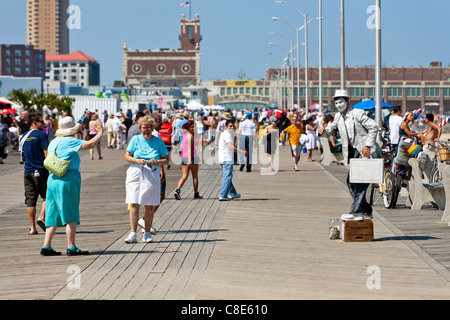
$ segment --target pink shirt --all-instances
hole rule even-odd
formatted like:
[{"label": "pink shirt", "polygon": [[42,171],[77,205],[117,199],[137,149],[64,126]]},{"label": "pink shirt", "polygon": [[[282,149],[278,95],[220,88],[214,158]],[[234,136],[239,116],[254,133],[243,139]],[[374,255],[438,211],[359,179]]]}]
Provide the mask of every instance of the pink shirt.
[{"label": "pink shirt", "polygon": [[188,151],[188,136],[191,136],[191,158],[196,158],[198,157],[197,153],[196,146],[197,139],[196,139],[188,132],[184,134],[182,138],[182,148],[181,157],[185,157],[186,158],[189,156]]}]

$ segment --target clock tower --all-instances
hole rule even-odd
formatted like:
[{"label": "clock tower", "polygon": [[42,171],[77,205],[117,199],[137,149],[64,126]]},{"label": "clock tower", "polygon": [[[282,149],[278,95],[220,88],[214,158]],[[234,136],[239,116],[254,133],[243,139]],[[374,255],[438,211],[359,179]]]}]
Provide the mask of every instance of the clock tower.
[{"label": "clock tower", "polygon": [[194,20],[187,20],[184,13],[181,18],[181,32],[179,38],[181,45],[181,50],[198,50],[200,47],[200,43],[202,39],[200,32],[200,19],[197,13]]},{"label": "clock tower", "polygon": [[200,34],[200,19],[198,13],[193,20],[187,19],[184,14],[181,17],[179,38],[180,42],[180,49],[172,49],[162,48],[150,50],[133,50],[125,44],[123,48],[123,81],[131,86],[157,86],[180,87],[186,87],[190,85],[198,85],[200,82],[200,44],[202,37]]}]

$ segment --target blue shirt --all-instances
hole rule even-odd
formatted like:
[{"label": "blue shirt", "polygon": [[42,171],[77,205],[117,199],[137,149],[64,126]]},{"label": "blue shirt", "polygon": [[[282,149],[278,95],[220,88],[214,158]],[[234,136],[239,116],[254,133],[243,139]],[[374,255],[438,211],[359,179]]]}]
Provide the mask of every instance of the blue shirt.
[{"label": "blue shirt", "polygon": [[65,160],[70,160],[69,170],[72,169],[78,170],[80,166],[81,160],[79,156],[78,152],[84,142],[83,140],[80,140],[70,136],[68,137],[57,137],[52,140],[48,148],[48,155],[56,148],[56,153],[59,158]]},{"label": "blue shirt", "polygon": [[[22,159],[25,163],[24,168],[24,174],[28,174],[33,173],[37,170],[46,170],[43,164],[45,157],[44,150],[48,148],[48,138],[45,132],[37,130],[32,130],[26,138],[23,144],[22,149]],[[22,137],[21,142],[25,135],[29,132],[27,131]]]},{"label": "blue shirt", "polygon": [[137,159],[144,159],[148,161],[152,159],[156,159],[158,160],[168,155],[168,151],[162,139],[154,136],[150,140],[146,140],[142,135],[135,135],[131,140],[127,148],[127,151],[134,155],[132,156]]}]

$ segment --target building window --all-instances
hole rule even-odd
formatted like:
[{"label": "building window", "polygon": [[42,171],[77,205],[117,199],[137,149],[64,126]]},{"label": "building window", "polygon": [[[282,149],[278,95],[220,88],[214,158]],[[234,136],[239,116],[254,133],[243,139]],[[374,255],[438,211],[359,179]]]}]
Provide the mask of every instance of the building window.
[{"label": "building window", "polygon": [[[300,97],[305,97],[305,89],[304,87],[300,87]],[[296,86],[294,89],[294,96],[297,97],[298,97],[298,91]]]},{"label": "building window", "polygon": [[21,59],[15,59],[15,65],[21,65]]},{"label": "building window", "polygon": [[232,93],[231,89],[232,90],[231,88],[227,88],[227,95],[231,95]]},{"label": "building window", "polygon": [[15,50],[15,55],[16,57],[20,57],[21,55],[21,50]]},{"label": "building window", "polygon": [[390,88],[387,88],[387,93],[388,97],[392,98],[393,97],[399,98],[403,97],[403,89],[398,87],[394,87]]},{"label": "building window", "polygon": [[220,93],[221,91],[220,95],[223,96],[224,96],[226,91],[224,87],[222,87]]},{"label": "building window", "polygon": [[433,87],[429,88],[425,88],[425,97],[431,97],[435,98],[440,97],[440,88],[436,87]]},{"label": "building window", "polygon": [[21,74],[21,68],[15,68],[15,74]]},{"label": "building window", "polygon": [[450,88],[443,88],[443,96],[446,97],[450,97]]},{"label": "building window", "polygon": [[356,87],[354,88],[350,88],[350,96],[354,98],[360,98],[365,97],[365,88],[360,87]]},{"label": "building window", "polygon": [[270,96],[270,88],[266,87],[265,90],[265,96]]},{"label": "building window", "polygon": [[413,87],[415,88],[406,88],[406,96],[409,98],[421,97],[421,88]]}]

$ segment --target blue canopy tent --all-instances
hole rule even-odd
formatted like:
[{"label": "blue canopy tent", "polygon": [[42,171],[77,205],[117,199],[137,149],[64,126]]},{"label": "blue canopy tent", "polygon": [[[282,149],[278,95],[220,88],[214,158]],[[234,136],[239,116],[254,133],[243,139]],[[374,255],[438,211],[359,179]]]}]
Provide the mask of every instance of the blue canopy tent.
[{"label": "blue canopy tent", "polygon": [[[366,110],[370,110],[375,109],[375,100],[371,99],[372,100],[365,100],[360,102],[353,106],[354,108]],[[384,102],[382,102],[382,109],[386,109],[393,108],[393,106],[388,104]]]}]

